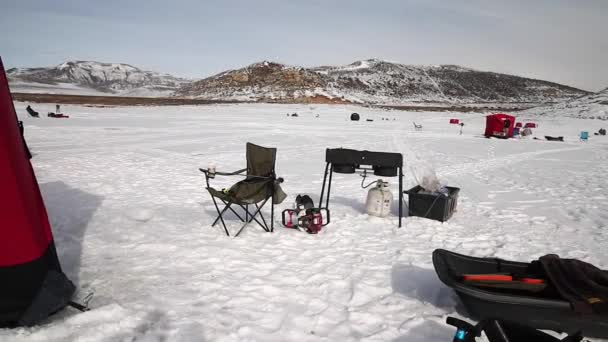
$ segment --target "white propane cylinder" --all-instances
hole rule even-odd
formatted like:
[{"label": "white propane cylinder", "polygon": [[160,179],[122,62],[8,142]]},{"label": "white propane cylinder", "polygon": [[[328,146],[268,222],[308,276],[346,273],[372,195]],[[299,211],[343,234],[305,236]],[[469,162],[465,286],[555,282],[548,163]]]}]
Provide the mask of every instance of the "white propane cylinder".
[{"label": "white propane cylinder", "polygon": [[376,181],[376,186],[369,190],[368,193],[366,203],[366,210],[369,215],[384,217],[389,216],[393,199],[393,195],[388,187],[388,183],[381,180]]}]

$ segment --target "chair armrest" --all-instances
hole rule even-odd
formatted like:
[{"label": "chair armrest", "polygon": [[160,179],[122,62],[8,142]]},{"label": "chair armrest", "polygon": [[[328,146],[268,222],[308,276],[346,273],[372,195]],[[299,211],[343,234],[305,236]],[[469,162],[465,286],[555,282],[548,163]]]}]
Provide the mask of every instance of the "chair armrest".
[{"label": "chair armrest", "polygon": [[[215,172],[215,175],[229,176],[238,175],[242,174],[242,173],[247,171],[246,167],[245,169],[238,170],[233,172]],[[199,168],[199,172],[200,171],[204,173],[207,174],[209,173],[208,169]]]}]

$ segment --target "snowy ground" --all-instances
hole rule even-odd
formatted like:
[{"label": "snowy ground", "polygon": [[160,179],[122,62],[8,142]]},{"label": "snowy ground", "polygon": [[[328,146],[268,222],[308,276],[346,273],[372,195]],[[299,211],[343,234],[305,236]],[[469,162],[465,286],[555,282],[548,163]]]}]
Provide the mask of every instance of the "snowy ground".
[{"label": "snowy ground", "polygon": [[[58,250],[67,275],[80,287],[80,298],[94,290],[93,310],[84,314],[67,309],[36,329],[0,330],[0,341],[356,341],[450,341],[454,330],[444,324],[446,315],[454,315],[458,301],[453,293],[439,282],[432,268],[431,252],[438,247],[473,255],[530,261],[548,252],[578,258],[608,269],[608,211],[608,138],[592,136],[588,144],[577,141],[580,130],[598,131],[600,122],[563,118],[541,118],[536,135],[565,135],[566,143],[529,140],[490,140],[481,138],[484,122],[483,114],[400,112],[341,106],[265,105],[88,108],[63,106],[70,119],[30,118],[25,113],[25,103],[15,103],[21,120],[25,121],[26,137],[34,156],[33,161],[55,232]],[[335,175],[332,190],[332,223],[317,236],[279,228],[271,235],[252,225],[238,239],[227,238],[218,227],[209,227],[216,214],[198,168],[215,162],[219,170],[231,171],[244,167],[244,149],[247,141],[278,148],[278,172],[290,197],[276,211],[289,207],[298,192],[319,196],[326,147],[342,147],[404,153],[406,165],[405,189],[416,185],[408,167],[430,163],[447,183],[461,188],[458,212],[447,224],[414,217],[404,219],[404,227],[398,230],[396,214],[384,220],[364,214],[365,192],[357,175]],[[354,110],[375,122],[349,122],[346,117]],[[453,116],[465,120],[463,136],[447,120]],[[55,109],[53,104],[34,106],[42,113]],[[422,132],[413,131],[412,120],[424,126]],[[220,187],[229,185],[234,179],[215,183]],[[301,113],[299,119],[285,116],[291,112]],[[229,221],[233,230],[239,225],[236,220]]]}]

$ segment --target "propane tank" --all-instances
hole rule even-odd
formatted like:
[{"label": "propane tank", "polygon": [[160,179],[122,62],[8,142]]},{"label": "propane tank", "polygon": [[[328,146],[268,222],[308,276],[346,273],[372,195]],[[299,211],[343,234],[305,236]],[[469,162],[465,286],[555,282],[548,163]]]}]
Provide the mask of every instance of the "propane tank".
[{"label": "propane tank", "polygon": [[384,217],[389,216],[393,199],[393,195],[388,187],[388,183],[380,179],[376,182],[376,186],[369,190],[368,193],[366,203],[366,210],[369,215]]}]

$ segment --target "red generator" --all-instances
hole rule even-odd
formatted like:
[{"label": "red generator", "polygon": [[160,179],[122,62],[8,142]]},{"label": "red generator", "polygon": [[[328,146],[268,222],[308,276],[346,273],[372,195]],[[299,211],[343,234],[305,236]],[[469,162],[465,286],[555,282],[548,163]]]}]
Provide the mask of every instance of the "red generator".
[{"label": "red generator", "polygon": [[515,117],[507,114],[501,113],[495,113],[497,114],[487,115],[486,120],[485,136],[488,137],[508,138],[513,137],[513,133],[515,126]]},{"label": "red generator", "polygon": [[525,124],[524,127],[525,128],[537,128],[537,124],[535,123],[529,122]]},{"label": "red generator", "polygon": [[450,119],[449,122],[451,124],[458,124],[460,123],[459,119]]}]

